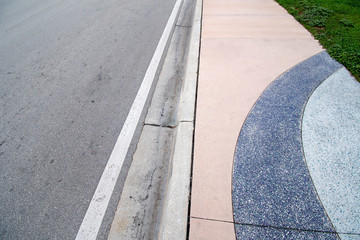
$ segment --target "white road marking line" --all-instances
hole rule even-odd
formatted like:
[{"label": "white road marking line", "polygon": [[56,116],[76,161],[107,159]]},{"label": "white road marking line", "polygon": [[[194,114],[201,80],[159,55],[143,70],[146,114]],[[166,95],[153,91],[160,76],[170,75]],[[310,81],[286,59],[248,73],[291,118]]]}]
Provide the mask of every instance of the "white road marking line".
[{"label": "white road marking line", "polygon": [[87,240],[96,239],[113,191],[133,136],[147,98],[164,51],[176,20],[182,1],[183,0],[177,0],[170,16],[145,75],[129,113],[109,159],[87,211],[77,234],[76,240]]}]

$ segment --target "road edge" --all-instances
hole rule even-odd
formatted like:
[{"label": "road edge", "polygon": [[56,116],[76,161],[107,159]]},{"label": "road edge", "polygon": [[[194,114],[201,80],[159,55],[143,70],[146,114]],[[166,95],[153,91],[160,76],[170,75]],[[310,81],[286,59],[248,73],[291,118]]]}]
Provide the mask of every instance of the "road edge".
[{"label": "road edge", "polygon": [[79,228],[75,239],[80,240],[84,239],[88,240],[97,238],[99,232],[112,195],[118,178],[129,149],[131,143],[147,100],[155,79],[159,71],[159,67],[164,59],[168,47],[182,6],[184,0],[176,0],[173,8],[167,22],[156,48],[145,74],[137,94],[126,119],[110,156],[104,169],[95,191],[90,202],[84,217]]},{"label": "road edge", "polygon": [[162,217],[161,219],[159,235],[158,239],[164,240],[167,239],[173,239],[175,235],[177,239],[186,239],[187,235],[188,218],[190,190],[190,181],[192,161],[195,114],[196,95],[198,75],[198,67],[200,48],[201,22],[202,18],[202,0],[197,0],[193,20],[186,67],[184,82],[180,97],[178,118],[179,122],[176,132],[175,142],[172,149],[173,153],[168,176],[168,182]]}]

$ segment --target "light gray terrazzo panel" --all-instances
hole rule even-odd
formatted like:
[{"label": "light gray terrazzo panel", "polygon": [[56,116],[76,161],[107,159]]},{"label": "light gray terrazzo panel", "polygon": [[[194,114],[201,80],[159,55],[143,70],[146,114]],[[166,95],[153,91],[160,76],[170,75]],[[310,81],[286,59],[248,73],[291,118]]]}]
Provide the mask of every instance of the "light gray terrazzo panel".
[{"label": "light gray terrazzo panel", "polygon": [[339,235],[341,239],[342,240],[360,240],[360,235],[346,234],[339,234]]},{"label": "light gray terrazzo panel", "polygon": [[[305,157],[311,176],[318,194],[326,211],[336,230],[340,233],[355,233],[360,234],[360,84],[349,73],[345,68],[342,68],[327,79],[316,89],[310,98],[306,106],[303,117],[302,134]],[[355,235],[343,235],[342,239],[360,239],[360,237]]]}]

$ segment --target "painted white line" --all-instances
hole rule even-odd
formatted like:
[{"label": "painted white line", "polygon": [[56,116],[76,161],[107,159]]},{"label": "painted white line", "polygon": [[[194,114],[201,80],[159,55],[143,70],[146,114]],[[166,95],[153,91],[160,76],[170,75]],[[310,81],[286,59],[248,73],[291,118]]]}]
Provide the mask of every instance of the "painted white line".
[{"label": "painted white line", "polygon": [[177,0],[156,49],[138,92],[121,131],[98,185],[81,225],[76,237],[76,240],[89,240],[96,239],[113,191],[133,136],[141,114],[143,109],[164,51],[176,20],[182,1],[183,0]]}]

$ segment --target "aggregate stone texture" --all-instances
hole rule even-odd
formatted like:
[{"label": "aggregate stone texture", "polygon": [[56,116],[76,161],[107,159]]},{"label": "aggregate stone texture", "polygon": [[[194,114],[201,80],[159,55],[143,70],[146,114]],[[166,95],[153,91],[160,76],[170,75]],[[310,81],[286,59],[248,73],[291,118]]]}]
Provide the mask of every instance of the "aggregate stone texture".
[{"label": "aggregate stone texture", "polygon": [[332,233],[322,232],[307,231],[303,231],[291,229],[287,229],[275,228],[259,226],[239,225],[235,225],[237,235],[237,239],[285,239],[308,240],[321,240],[336,239],[336,234]]},{"label": "aggregate stone texture", "polygon": [[355,234],[339,234],[339,235],[341,239],[342,240],[359,240],[360,238],[360,236],[357,234],[353,235]]},{"label": "aggregate stone texture", "polygon": [[360,83],[355,80],[345,68],[342,68],[326,80],[314,91],[307,104],[304,112],[302,128],[302,137],[305,156],[309,171],[320,199],[325,209],[337,232],[342,233],[352,233],[355,235],[344,235],[341,239],[360,239],[360,163],[359,165],[360,153]]},{"label": "aggregate stone texture", "polygon": [[337,239],[338,237],[318,198],[310,177],[304,158],[301,141],[301,123],[302,115],[306,102],[315,88],[342,66],[331,58],[325,51],[324,51],[306,60],[283,74],[272,83],[268,87],[259,98],[250,112],[240,132],[235,153],[233,173],[233,200],[234,220],[235,224],[242,224],[235,227],[237,239],[242,239],[243,233],[241,225],[252,225],[282,229],[285,231],[276,232],[268,229],[262,229],[260,234],[258,228],[249,228],[246,230],[251,236],[250,232],[264,239],[279,238],[286,238],[287,234],[296,234],[285,229],[295,229],[300,231],[317,233],[322,232],[326,235],[326,239]]}]

